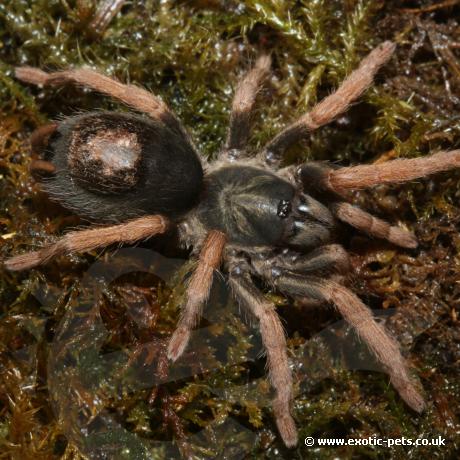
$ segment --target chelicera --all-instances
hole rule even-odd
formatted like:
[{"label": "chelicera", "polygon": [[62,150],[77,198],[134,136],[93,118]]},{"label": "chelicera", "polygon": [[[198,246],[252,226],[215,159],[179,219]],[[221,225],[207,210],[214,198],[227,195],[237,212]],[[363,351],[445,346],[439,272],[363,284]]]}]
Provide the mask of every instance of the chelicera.
[{"label": "chelicera", "polygon": [[348,190],[406,181],[460,166],[460,151],[440,152],[424,158],[399,159],[380,164],[335,168],[326,163],[312,162],[281,169],[280,164],[286,149],[344,112],[371,84],[378,69],[390,59],[395,47],[392,42],[384,42],[372,51],[333,93],[281,132],[255,155],[247,151],[251,115],[257,94],[270,72],[271,61],[268,55],[260,56],[253,67],[239,82],[234,96],[227,139],[216,160],[208,163],[197,151],[181,123],[161,99],[137,86],[122,84],[87,67],[47,74],[37,68],[23,67],[16,69],[17,79],[37,85],[52,86],[73,83],[87,87],[115,98],[147,116],[110,112],[91,112],[70,117],[38,129],[32,136],[32,149],[42,156],[32,162],[32,171],[41,178],[43,188],[53,198],[79,215],[102,225],[68,233],[56,242],[37,251],[15,256],[4,262],[9,270],[30,269],[62,254],[87,251],[117,243],[133,243],[177,228],[181,244],[191,248],[197,263],[188,283],[179,324],[169,342],[168,358],[178,360],[187,346],[192,328],[198,323],[201,310],[208,298],[215,271],[222,270],[236,300],[258,319],[267,358],[270,379],[275,391],[273,408],[278,429],[287,447],[297,445],[297,430],[292,415],[293,385],[284,330],[275,308],[255,285],[256,280],[285,295],[334,305],[382,364],[399,394],[412,409],[421,413],[425,403],[396,342],[357,296],[343,285],[350,270],[349,255],[337,242],[336,231],[339,220],[368,234],[407,248],[416,248],[418,239],[409,231],[379,219],[351,204],[347,197]]}]

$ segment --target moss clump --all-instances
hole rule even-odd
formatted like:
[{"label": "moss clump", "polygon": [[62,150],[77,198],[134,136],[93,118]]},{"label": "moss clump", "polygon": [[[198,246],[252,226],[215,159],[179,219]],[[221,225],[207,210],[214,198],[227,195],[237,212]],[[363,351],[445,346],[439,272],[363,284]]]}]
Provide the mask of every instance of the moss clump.
[{"label": "moss clump", "polygon": [[[95,254],[61,258],[45,267],[20,274],[0,273],[0,458],[176,458],[180,455],[198,458],[231,458],[244,455],[256,458],[391,458],[454,457],[458,451],[459,383],[458,375],[459,259],[459,174],[455,172],[396,187],[381,187],[354,195],[356,202],[384,218],[413,227],[421,243],[418,250],[406,251],[357,236],[349,241],[357,271],[354,287],[372,308],[396,309],[388,324],[419,371],[430,407],[420,418],[408,410],[389,385],[385,374],[344,371],[352,367],[347,356],[339,361],[320,332],[334,323],[334,314],[326,309],[307,309],[271,294],[284,318],[298,378],[298,396],[294,407],[301,437],[446,437],[446,448],[395,446],[387,450],[369,447],[308,449],[301,443],[295,451],[287,451],[279,441],[270,408],[270,388],[266,380],[256,327],[239,319],[223,285],[218,288],[195,341],[194,354],[170,370],[164,361],[164,345],[176,322],[182,287],[179,281],[189,265],[171,258],[184,258],[169,241],[151,242],[132,252],[107,255],[94,266]],[[122,80],[139,83],[165,98],[186,125],[205,156],[213,157],[224,139],[232,93],[237,79],[261,48],[269,49],[274,59],[274,74],[261,98],[251,143],[255,150],[287,123],[332,90],[370,48],[387,38],[398,42],[397,54],[379,75],[376,86],[345,115],[290,151],[286,163],[312,159],[327,159],[345,164],[388,160],[392,158],[423,155],[460,144],[459,6],[426,2],[246,0],[240,2],[213,0],[127,2],[101,37],[89,32],[97,6],[93,1],[4,0],[0,7],[0,258],[39,246],[79,220],[51,203],[30,180],[28,136],[35,127],[62,114],[101,108],[126,110],[113,101],[69,86],[53,91],[23,86],[13,79],[13,66],[28,64],[51,70],[88,64]]]}]

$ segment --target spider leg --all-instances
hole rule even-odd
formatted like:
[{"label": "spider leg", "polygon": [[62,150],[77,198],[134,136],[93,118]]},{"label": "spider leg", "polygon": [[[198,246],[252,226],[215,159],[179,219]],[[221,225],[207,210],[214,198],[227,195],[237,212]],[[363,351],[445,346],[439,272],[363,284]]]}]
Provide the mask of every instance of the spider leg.
[{"label": "spider leg", "polygon": [[7,269],[13,271],[18,271],[32,268],[47,262],[54,257],[64,254],[68,254],[76,252],[84,252],[107,246],[114,243],[133,243],[165,232],[169,226],[169,222],[165,217],[158,215],[152,215],[139,218],[120,224],[111,226],[69,232],[54,244],[51,244],[37,251],[27,253],[7,259],[4,264]]},{"label": "spider leg", "polygon": [[[55,123],[49,123],[51,124],[44,125],[34,130],[30,138],[32,154],[38,156],[46,149],[49,139],[56,129],[58,125]],[[51,162],[40,159],[33,159],[29,167],[32,174],[45,175],[53,174],[56,170],[55,166]]]},{"label": "spider leg", "polygon": [[406,159],[397,159],[382,163],[366,165],[361,165],[336,169],[329,168],[326,164],[316,163],[307,163],[299,168],[298,174],[303,184],[309,184],[313,177],[317,187],[324,190],[332,191],[340,195],[345,195],[348,190],[366,188],[381,184],[388,184],[405,182],[440,172],[460,167],[460,149],[452,151],[442,151],[429,156]]},{"label": "spider leg", "polygon": [[346,250],[340,244],[331,244],[322,246],[311,251],[306,254],[301,254],[297,252],[291,251],[283,253],[274,257],[267,257],[255,259],[252,262],[259,272],[265,272],[275,270],[274,275],[280,270],[295,272],[305,274],[312,273],[324,275],[337,274],[348,274],[351,268],[350,258]]},{"label": "spider leg", "polygon": [[297,444],[297,430],[291,412],[293,396],[293,382],[287,352],[287,345],[283,327],[274,305],[265,298],[255,286],[248,272],[237,265],[230,268],[229,283],[236,298],[243,305],[259,320],[261,336],[267,355],[267,362],[271,383],[277,393],[273,402],[273,408],[278,429],[286,446],[293,447]]},{"label": "spider leg", "polygon": [[39,160],[32,160],[29,167],[30,172],[34,175],[50,175],[55,173],[56,172],[56,168],[51,162],[38,159]]},{"label": "spider leg", "polygon": [[333,205],[331,209],[335,216],[342,221],[370,235],[387,240],[399,246],[407,248],[416,248],[418,244],[416,237],[413,233],[398,226],[392,226],[388,223],[362,210],[358,207],[345,202],[340,202]]},{"label": "spider leg", "polygon": [[432,155],[423,157],[407,159],[398,159],[378,164],[364,165],[342,168],[332,171],[329,176],[330,187],[340,193],[349,189],[366,188],[381,184],[386,184],[404,182],[419,178],[436,173],[460,167],[460,150],[455,150],[451,151],[442,151]]},{"label": "spider leg", "polygon": [[[351,270],[351,263],[350,258],[346,250],[340,244],[328,244],[320,247],[304,254],[294,251],[286,251],[274,257],[269,256],[262,258],[255,259],[251,262],[259,273],[271,273],[271,277],[277,276],[280,272],[280,270],[299,273],[303,275],[313,274],[328,278],[340,283],[346,282],[347,276]],[[298,300],[303,306],[307,306],[311,308],[320,306],[324,304],[324,300],[303,297]]]},{"label": "spider leg", "polygon": [[287,274],[280,272],[279,276],[273,276],[274,270],[264,274],[276,288],[285,293],[294,297],[306,297],[325,301],[334,304],[343,317],[356,331],[385,369],[389,373],[391,382],[400,395],[411,408],[418,412],[422,412],[425,407],[425,402],[419,391],[417,383],[411,378],[408,368],[397,343],[389,334],[382,325],[376,322],[369,308],[352,292],[340,284],[330,279],[322,279],[311,276],[304,276],[293,273]]},{"label": "spider leg", "polygon": [[200,317],[202,307],[207,301],[212,284],[214,271],[218,269],[221,263],[226,241],[226,237],[221,231],[213,230],[208,233],[201,249],[198,264],[191,278],[186,291],[186,300],[183,308],[181,317],[168,345],[168,358],[174,361],[178,359],[184,351],[188,343],[192,329],[196,324]]},{"label": "spider leg", "polygon": [[25,82],[37,85],[49,85],[53,86],[62,85],[69,83],[73,83],[87,87],[99,92],[110,96],[141,112],[148,114],[151,118],[160,120],[166,123],[175,125],[183,129],[166,104],[158,97],[146,90],[131,84],[123,84],[111,78],[89,68],[84,67],[75,69],[48,73],[37,68],[29,67],[16,67],[15,74],[18,79]]},{"label": "spider leg", "polygon": [[384,65],[390,58],[395,48],[395,44],[387,40],[370,52],[361,62],[357,69],[352,72],[343,82],[337,90],[317,104],[311,111],[305,114],[292,124],[286,128],[267,144],[261,153],[264,161],[270,165],[274,166],[278,165],[285,150],[294,143],[304,138],[312,131],[330,122],[340,114],[347,110],[351,103],[361,96],[367,88],[371,85],[374,76],[382,65]]},{"label": "spider leg", "polygon": [[41,126],[34,130],[30,138],[31,147],[33,153],[38,154],[42,153],[46,149],[48,142],[49,138],[54,132],[57,129],[58,125],[57,123],[51,123],[46,125]]},{"label": "spider leg", "polygon": [[257,60],[254,67],[245,75],[238,85],[233,99],[229,126],[226,143],[223,151],[219,156],[223,158],[230,158],[234,159],[243,153],[249,136],[250,126],[250,120],[255,102],[256,97],[263,83],[270,71],[271,59],[269,55],[261,55]]}]

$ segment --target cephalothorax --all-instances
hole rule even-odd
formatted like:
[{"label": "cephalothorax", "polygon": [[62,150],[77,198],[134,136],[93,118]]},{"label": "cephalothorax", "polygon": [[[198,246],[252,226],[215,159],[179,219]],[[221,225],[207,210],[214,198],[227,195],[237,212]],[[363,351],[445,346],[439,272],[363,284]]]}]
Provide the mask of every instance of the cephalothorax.
[{"label": "cephalothorax", "polygon": [[169,108],[156,96],[136,86],[126,85],[86,68],[50,73],[24,66],[15,71],[19,79],[33,84],[51,86],[73,82],[112,96],[149,117],[109,112],[90,112],[39,128],[32,136],[32,150],[43,155],[31,163],[32,171],[42,179],[43,187],[55,199],[81,216],[107,225],[68,233],[58,241],[37,251],[10,258],[4,263],[9,270],[23,270],[39,265],[58,255],[102,247],[115,243],[132,243],[167,231],[177,225],[181,242],[191,248],[199,260],[188,285],[179,324],[169,343],[169,359],[177,360],[186,348],[191,330],[199,320],[201,308],[207,300],[215,270],[223,269],[236,300],[258,318],[271,381],[276,392],[273,407],[279,431],[287,447],[297,444],[297,432],[291,413],[293,387],[284,332],[275,308],[256,287],[254,280],[259,279],[285,295],[334,304],[389,373],[391,382],[409,406],[420,413],[425,404],[401,354],[398,346],[358,297],[341,284],[350,270],[348,254],[335,240],[336,224],[341,221],[369,234],[408,248],[415,248],[418,242],[412,233],[374,217],[348,202],[346,191],[386,183],[402,182],[460,166],[460,151],[440,152],[429,157],[391,161],[381,164],[333,169],[325,163],[312,162],[279,170],[279,166],[285,149],[344,112],[369,86],[376,72],[393,55],[394,43],[385,42],[373,50],[339,88],[275,137],[255,156],[246,151],[251,112],[258,92],[270,69],[270,58],[266,55],[259,57],[254,67],[239,83],[234,97],[227,140],[216,161],[209,164],[199,156],[185,130]]}]

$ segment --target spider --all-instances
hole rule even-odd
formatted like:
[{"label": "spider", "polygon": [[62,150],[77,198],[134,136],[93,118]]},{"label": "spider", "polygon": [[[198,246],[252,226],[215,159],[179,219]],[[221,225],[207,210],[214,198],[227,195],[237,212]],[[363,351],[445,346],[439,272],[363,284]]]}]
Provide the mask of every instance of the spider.
[{"label": "spider", "polygon": [[256,280],[287,296],[334,305],[388,372],[392,384],[406,403],[417,412],[423,412],[425,403],[396,342],[374,318],[370,309],[343,284],[351,270],[348,252],[337,243],[337,227],[340,222],[404,248],[415,248],[418,241],[412,232],[374,217],[350,203],[349,190],[406,181],[460,166],[460,150],[439,152],[429,157],[391,160],[385,163],[337,168],[323,162],[311,162],[280,169],[285,150],[344,112],[372,83],[375,74],[392,56],[396,45],[388,40],[372,50],[334,92],[283,130],[254,155],[247,151],[251,117],[258,92],[270,73],[271,61],[269,54],[261,54],[252,68],[241,79],[235,91],[226,141],[216,160],[208,163],[198,153],[182,124],[160,98],[137,86],[123,84],[86,67],[49,73],[36,68],[22,67],[16,68],[16,77],[24,82],[37,85],[52,86],[75,83],[115,98],[144,115],[103,111],[83,113],[39,128],[31,136],[32,151],[42,156],[31,163],[31,168],[50,197],[81,216],[104,225],[70,232],[57,241],[38,250],[13,257],[4,262],[10,271],[29,269],[60,255],[94,250],[116,243],[133,243],[167,232],[175,225],[182,245],[191,249],[196,264],[189,278],[178,324],[169,342],[168,356],[173,362],[183,354],[203,306],[207,302],[215,271],[222,270],[237,302],[253,314],[258,321],[267,359],[268,372],[274,390],[273,411],[280,435],[288,448],[297,445],[297,431],[292,414],[293,384],[283,326],[274,306],[255,285]]}]

